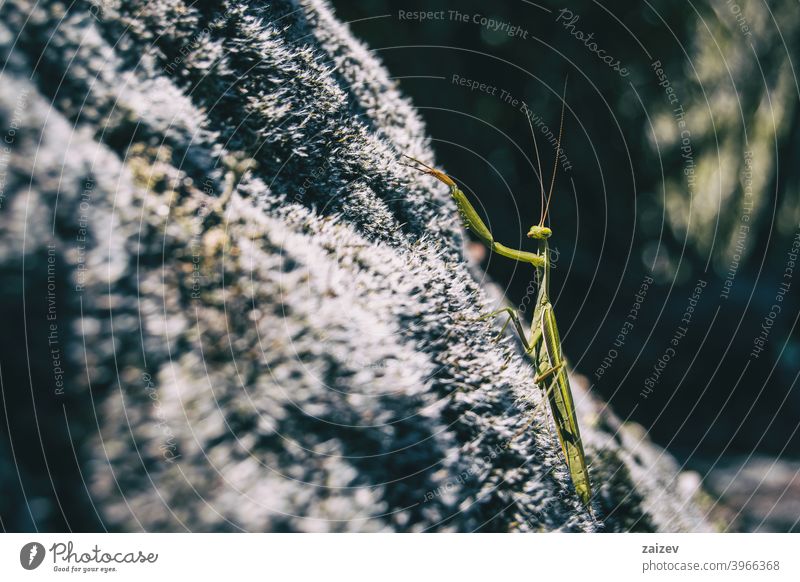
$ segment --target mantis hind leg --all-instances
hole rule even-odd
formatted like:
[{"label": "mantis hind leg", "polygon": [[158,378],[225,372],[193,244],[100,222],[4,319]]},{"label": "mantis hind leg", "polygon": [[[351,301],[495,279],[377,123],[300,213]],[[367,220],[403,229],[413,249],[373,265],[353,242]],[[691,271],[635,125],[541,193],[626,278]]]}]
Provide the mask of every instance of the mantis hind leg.
[{"label": "mantis hind leg", "polygon": [[559,373],[565,366],[565,362],[563,361],[558,364],[545,370],[540,372],[535,378],[535,382],[537,385],[541,382]]},{"label": "mantis hind leg", "polygon": [[[563,361],[553,366],[549,366],[549,362],[546,358],[542,358],[542,345],[543,333],[540,326],[534,325],[530,339],[526,338],[517,311],[510,307],[505,307],[479,317],[478,320],[485,320],[504,313],[508,316],[497,338],[501,337],[509,323],[513,322],[515,330],[524,346],[526,354],[534,360],[537,374],[534,378],[534,382],[538,385],[546,380],[550,379],[547,387],[542,389],[542,399],[531,412],[528,420],[512,437],[508,442],[511,443],[524,433],[532,424],[541,408],[547,409],[544,405],[549,401],[550,395],[557,385],[555,377],[565,365]],[[550,438],[554,438],[550,422],[546,422],[547,427]],[[534,322],[538,319],[535,314]]]},{"label": "mantis hind leg", "polygon": [[[547,360],[541,360],[537,368],[538,373],[535,379],[537,385],[546,380],[550,379],[546,388],[541,388],[542,394],[542,402],[549,402],[550,396],[553,391],[556,387],[558,383],[554,376],[559,373],[564,366],[563,362],[557,365],[546,368],[549,363]],[[548,422],[547,427],[551,440],[554,437],[550,423]],[[552,407],[547,410],[550,412],[549,417],[553,414]],[[555,422],[556,420],[553,416],[552,420]],[[558,451],[561,453],[560,446]]]}]

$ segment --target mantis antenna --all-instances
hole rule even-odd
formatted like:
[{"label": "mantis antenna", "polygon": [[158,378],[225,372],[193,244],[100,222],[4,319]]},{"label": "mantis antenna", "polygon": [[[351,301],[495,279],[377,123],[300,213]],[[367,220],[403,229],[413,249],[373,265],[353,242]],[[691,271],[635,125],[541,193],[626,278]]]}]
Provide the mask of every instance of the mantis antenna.
[{"label": "mantis antenna", "polygon": [[526,111],[525,115],[528,123],[535,150],[537,165],[537,176],[540,186],[540,217],[543,216],[545,209],[545,194],[542,176],[542,169],[537,142],[530,117],[528,114],[529,109],[526,104]]},{"label": "mantis antenna", "polygon": [[565,100],[568,76],[565,79],[564,87],[562,97],[562,107],[559,131],[556,150],[555,154],[554,167],[552,174],[551,182],[547,198],[547,202],[540,222],[540,226],[544,225],[547,216],[554,187],[561,147],[561,143],[566,102]]}]

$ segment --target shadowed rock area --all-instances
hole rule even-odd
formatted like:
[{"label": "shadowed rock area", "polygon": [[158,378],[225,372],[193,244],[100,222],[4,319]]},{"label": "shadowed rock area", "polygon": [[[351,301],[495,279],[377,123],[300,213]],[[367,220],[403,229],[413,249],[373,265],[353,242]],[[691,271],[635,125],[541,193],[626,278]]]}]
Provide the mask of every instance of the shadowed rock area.
[{"label": "shadowed rock area", "polygon": [[434,163],[422,121],[373,55],[338,22],[325,2],[78,2],[71,4],[9,0],[0,6],[0,49],[5,64],[0,83],[0,128],[4,132],[0,218],[2,431],[0,441],[0,516],[5,530],[238,531],[709,531],[701,494],[681,479],[677,464],[635,426],[622,424],[574,378],[573,385],[595,493],[593,521],[575,495],[543,411],[520,438],[513,438],[540,399],[530,367],[511,336],[493,344],[499,326],[474,321],[503,299],[466,255],[459,218],[444,186],[396,163],[400,152]]}]

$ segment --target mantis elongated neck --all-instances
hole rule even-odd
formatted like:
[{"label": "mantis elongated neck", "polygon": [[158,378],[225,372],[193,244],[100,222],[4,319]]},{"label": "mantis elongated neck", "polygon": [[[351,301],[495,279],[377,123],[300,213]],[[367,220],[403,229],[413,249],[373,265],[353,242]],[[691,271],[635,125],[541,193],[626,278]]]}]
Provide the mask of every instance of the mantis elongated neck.
[{"label": "mantis elongated neck", "polygon": [[540,292],[540,303],[549,302],[550,265],[550,256],[549,245],[547,239],[542,240],[543,249],[542,250],[542,255],[544,259],[543,274]]}]

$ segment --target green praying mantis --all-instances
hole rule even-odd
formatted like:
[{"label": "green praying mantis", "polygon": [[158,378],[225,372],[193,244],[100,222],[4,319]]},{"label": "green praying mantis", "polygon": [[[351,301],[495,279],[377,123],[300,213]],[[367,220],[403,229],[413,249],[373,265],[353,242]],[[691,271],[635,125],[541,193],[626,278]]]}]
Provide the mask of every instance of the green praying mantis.
[{"label": "green praying mantis", "polygon": [[[518,314],[512,307],[506,307],[485,315],[479,319],[487,319],[505,313],[507,318],[502,328],[501,335],[511,322],[536,370],[535,383],[543,389],[543,402],[548,402],[554,421],[558,437],[575,490],[582,503],[591,512],[591,486],[564,357],[561,350],[561,344],[555,316],[549,293],[551,258],[548,241],[553,231],[545,225],[553,191],[561,146],[564,117],[565,93],[562,99],[561,121],[555,155],[555,161],[549,191],[546,197],[542,178],[539,152],[530,117],[526,114],[533,139],[539,171],[538,175],[541,194],[541,209],[539,222],[528,230],[527,236],[539,242],[539,252],[529,252],[508,247],[498,242],[468,199],[449,175],[408,156],[404,156],[416,164],[403,164],[433,177],[447,185],[465,225],[488,247],[499,255],[521,262],[531,264],[537,271],[540,283],[531,324],[531,335],[527,339]],[[514,437],[518,436],[533,422],[533,414],[531,419]]]}]

